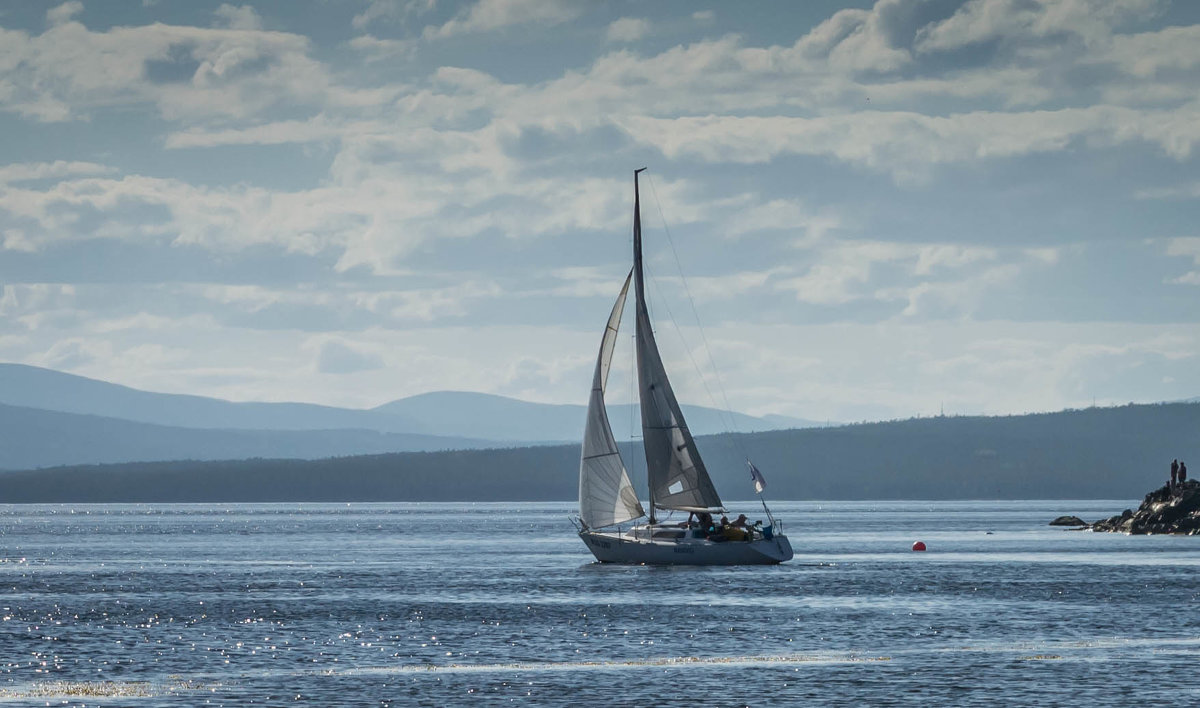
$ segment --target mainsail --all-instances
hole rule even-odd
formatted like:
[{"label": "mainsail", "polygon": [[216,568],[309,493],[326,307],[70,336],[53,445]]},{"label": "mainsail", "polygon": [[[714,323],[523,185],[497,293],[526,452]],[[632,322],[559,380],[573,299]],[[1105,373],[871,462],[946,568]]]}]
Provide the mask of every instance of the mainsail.
[{"label": "mainsail", "polygon": [[634,249],[634,274],[636,301],[636,348],[644,447],[646,456],[652,522],[655,508],[682,510],[716,509],[724,507],[701,459],[670,384],[657,347],[644,296],[640,207],[637,170],[635,176]]},{"label": "mainsail", "polygon": [[579,490],[580,518],[588,528],[600,528],[644,516],[644,511],[634,491],[624,466],[609,422],[604,401],[604,392],[616,341],[617,333],[628,291],[631,274],[627,278],[611,313],[602,339],[589,402],[581,456]]}]

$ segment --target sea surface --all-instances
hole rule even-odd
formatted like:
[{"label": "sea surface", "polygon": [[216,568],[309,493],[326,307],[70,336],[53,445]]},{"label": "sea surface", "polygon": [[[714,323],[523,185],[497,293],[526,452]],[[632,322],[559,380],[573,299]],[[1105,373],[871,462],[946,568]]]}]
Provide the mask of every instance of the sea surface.
[{"label": "sea surface", "polygon": [[[595,564],[569,522],[572,504],[472,504],[80,505],[0,506],[0,703],[23,705],[563,705],[598,706],[951,705],[1200,705],[1200,537],[1140,537],[1072,531],[1046,526],[1058,514],[1075,514],[1091,521],[1136,505],[1134,500],[1090,501],[814,502],[773,504],[797,553],[794,561],[774,567],[634,567]],[[729,506],[761,517],[750,502]],[[916,539],[928,544],[924,554],[909,550]]]}]

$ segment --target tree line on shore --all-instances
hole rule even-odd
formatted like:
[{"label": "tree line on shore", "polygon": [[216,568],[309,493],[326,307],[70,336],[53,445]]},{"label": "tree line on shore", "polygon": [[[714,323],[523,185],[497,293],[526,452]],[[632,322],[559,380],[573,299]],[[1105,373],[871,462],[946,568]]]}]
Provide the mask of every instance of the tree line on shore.
[{"label": "tree line on shore", "polygon": [[[749,455],[767,477],[769,499],[898,499],[1137,498],[1166,474],[1166,465],[1179,450],[1200,453],[1200,403],[1176,403],[1087,409],[1054,413],[996,417],[937,417],[836,427],[699,437],[699,448],[722,496],[730,501],[754,496],[743,457]],[[0,473],[0,503],[51,502],[496,501],[556,501],[576,498],[578,445],[347,456],[315,460],[265,459],[148,462],[75,466]],[[637,489],[644,490],[644,462],[639,448],[630,442],[622,451]]]}]

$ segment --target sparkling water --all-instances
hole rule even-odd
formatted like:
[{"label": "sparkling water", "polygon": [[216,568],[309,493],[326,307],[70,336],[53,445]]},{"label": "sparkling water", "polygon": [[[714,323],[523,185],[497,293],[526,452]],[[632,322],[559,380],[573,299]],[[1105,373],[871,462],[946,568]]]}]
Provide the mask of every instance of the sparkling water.
[{"label": "sparkling water", "polygon": [[[1140,537],[1072,531],[1045,525],[1061,513],[1096,520],[1135,505],[1133,501],[873,502],[775,503],[797,557],[781,566],[717,568],[596,565],[568,520],[572,504],[0,505],[0,702],[34,705],[681,705],[928,705],[1200,703],[1199,537]],[[755,519],[756,502],[729,505]],[[909,550],[917,539],[928,544],[924,554]]]}]

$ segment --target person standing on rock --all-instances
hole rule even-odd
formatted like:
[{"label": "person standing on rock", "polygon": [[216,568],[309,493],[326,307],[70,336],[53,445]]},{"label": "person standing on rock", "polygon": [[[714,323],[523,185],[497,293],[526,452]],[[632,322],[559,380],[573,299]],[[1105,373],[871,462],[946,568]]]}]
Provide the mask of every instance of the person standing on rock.
[{"label": "person standing on rock", "polygon": [[1171,463],[1170,470],[1170,487],[1173,488],[1176,486],[1179,469],[1179,463],[1177,459]]},{"label": "person standing on rock", "polygon": [[1181,486],[1186,481],[1187,477],[1187,469],[1185,463],[1181,462],[1179,467],[1178,474],[1178,481]]}]

